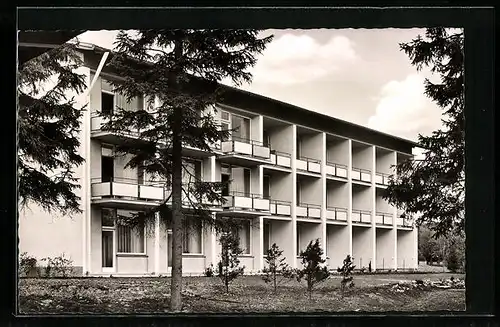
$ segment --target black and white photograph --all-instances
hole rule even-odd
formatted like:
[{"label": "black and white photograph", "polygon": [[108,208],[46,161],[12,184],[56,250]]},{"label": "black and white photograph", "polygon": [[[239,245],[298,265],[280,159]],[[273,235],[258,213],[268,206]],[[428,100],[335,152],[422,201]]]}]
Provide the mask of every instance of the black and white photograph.
[{"label": "black and white photograph", "polygon": [[57,31],[18,31],[18,303],[19,315],[62,314],[268,313],[465,311],[465,129],[464,29],[446,26],[421,28],[257,29],[173,29]]}]

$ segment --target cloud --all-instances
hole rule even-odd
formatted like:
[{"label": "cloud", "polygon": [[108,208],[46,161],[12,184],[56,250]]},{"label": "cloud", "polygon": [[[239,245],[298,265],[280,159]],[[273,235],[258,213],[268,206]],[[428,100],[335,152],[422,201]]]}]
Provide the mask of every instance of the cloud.
[{"label": "cloud", "polygon": [[358,57],[355,51],[353,42],[346,37],[342,36],[335,36],[330,38],[328,42],[323,44],[319,43],[313,38],[307,35],[301,35],[285,34],[270,43],[258,58],[257,64],[250,70],[254,77],[253,82],[261,84],[270,84],[287,85],[310,82],[326,76],[339,69],[343,66],[351,63]]},{"label": "cloud", "polygon": [[401,81],[390,81],[382,87],[376,108],[375,114],[369,118],[368,127],[384,132],[406,138],[416,140],[418,133],[426,134],[436,129],[441,127],[441,113],[440,108],[424,95],[424,79],[421,75],[413,74]]}]

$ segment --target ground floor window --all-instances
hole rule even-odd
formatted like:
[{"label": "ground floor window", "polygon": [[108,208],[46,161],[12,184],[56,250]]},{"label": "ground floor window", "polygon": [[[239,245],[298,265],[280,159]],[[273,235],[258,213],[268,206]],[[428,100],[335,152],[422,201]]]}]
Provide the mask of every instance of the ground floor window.
[{"label": "ground floor window", "polygon": [[236,227],[235,233],[238,235],[240,248],[243,250],[242,254],[251,254],[250,248],[251,246],[250,238],[251,223],[249,220],[242,220],[239,225],[237,229]]},{"label": "ground floor window", "polygon": [[263,252],[265,256],[267,252],[270,248],[270,239],[271,227],[270,223],[264,223],[263,236]]},{"label": "ground floor window", "polygon": [[185,220],[183,227],[183,253],[188,254],[203,254],[202,245],[202,226],[200,222],[189,220]]},{"label": "ground floor window", "polygon": [[128,226],[117,226],[118,246],[118,253],[145,253],[145,249],[144,244],[145,243],[144,236],[144,230],[143,226],[130,227]]}]

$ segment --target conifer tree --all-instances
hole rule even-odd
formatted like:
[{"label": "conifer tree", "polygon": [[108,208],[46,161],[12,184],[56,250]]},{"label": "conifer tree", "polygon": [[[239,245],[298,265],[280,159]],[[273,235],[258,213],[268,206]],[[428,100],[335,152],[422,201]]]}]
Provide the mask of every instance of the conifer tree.
[{"label": "conifer tree", "polygon": [[117,108],[113,118],[103,129],[119,132],[140,130],[138,136],[142,143],[132,142],[122,144],[115,149],[120,153],[129,153],[133,156],[126,165],[131,168],[142,167],[144,171],[164,181],[171,180],[172,206],[168,207],[165,201],[158,207],[137,216],[138,219],[152,217],[154,212],[158,211],[171,221],[173,239],[171,296],[170,307],[172,311],[179,311],[182,306],[181,297],[182,275],[182,223],[187,209],[182,207],[183,192],[190,203],[190,209],[198,219],[213,223],[209,203],[219,203],[223,200],[220,192],[223,184],[203,181],[193,175],[190,183],[182,183],[182,173],[191,174],[184,166],[182,147],[186,145],[213,153],[213,145],[228,136],[229,131],[221,130],[213,115],[216,104],[222,101],[223,94],[219,82],[227,78],[237,85],[251,81],[252,75],[246,70],[255,65],[257,55],[261,53],[273,37],[260,37],[257,30],[207,30],[141,30],[132,35],[121,31],[117,37],[116,51],[109,66],[123,79],[112,82],[116,91],[126,96],[128,100],[143,96],[147,101],[147,109],[131,112]]}]

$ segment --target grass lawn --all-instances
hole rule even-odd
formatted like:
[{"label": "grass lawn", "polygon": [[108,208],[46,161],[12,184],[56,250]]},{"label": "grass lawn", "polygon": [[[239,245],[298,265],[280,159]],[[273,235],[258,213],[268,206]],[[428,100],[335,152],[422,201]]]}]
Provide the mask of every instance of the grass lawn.
[{"label": "grass lawn", "polygon": [[[226,294],[218,277],[184,277],[184,312],[198,313],[207,312],[283,312],[388,311],[408,311],[465,310],[465,289],[442,289],[430,286],[418,286],[402,292],[394,291],[393,284],[403,281],[446,279],[452,277],[464,279],[464,274],[422,274],[392,275],[354,275],[355,286],[343,299],[339,289],[340,277],[335,276],[320,285],[313,295],[313,301],[308,300],[305,284],[294,281],[289,281],[278,288],[278,294],[273,294],[271,287],[265,284],[259,276],[242,276],[230,285],[230,294]],[[19,279],[19,306],[21,314],[68,313],[108,313],[166,313],[168,309],[170,278],[150,278],[85,278],[63,279]]]}]

